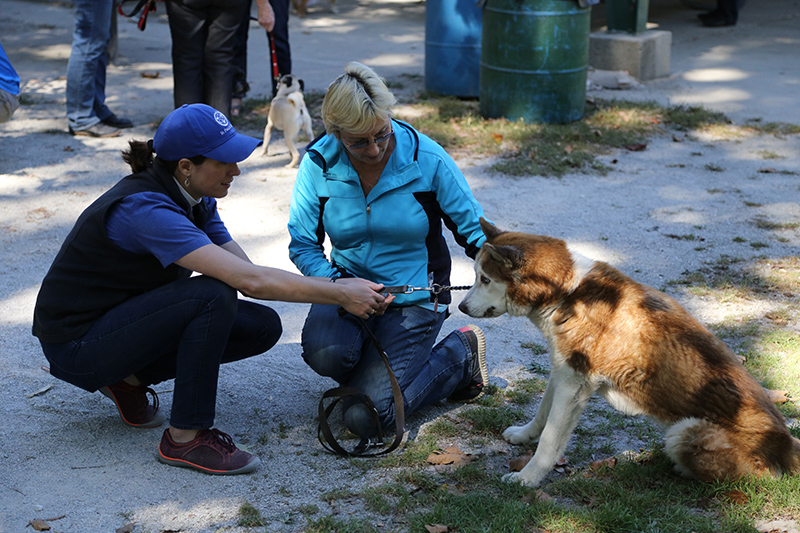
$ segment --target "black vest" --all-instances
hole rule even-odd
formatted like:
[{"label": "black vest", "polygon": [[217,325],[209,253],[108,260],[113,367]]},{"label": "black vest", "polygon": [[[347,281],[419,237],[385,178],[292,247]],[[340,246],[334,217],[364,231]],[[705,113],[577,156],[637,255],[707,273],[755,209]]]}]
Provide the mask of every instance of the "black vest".
[{"label": "black vest", "polygon": [[189,204],[168,171],[157,163],[143,172],[125,177],[90,205],[80,216],[62,246],[42,283],[34,311],[32,334],[45,342],[62,343],[81,338],[99,318],[115,307],[132,298],[164,285],[190,276],[191,272],[174,264],[164,268],[154,256],[127,252],[113,243],[106,234],[105,221],[110,207],[130,195],[147,191],[165,194],[182,208],[198,227],[204,227],[206,215],[192,216]]}]

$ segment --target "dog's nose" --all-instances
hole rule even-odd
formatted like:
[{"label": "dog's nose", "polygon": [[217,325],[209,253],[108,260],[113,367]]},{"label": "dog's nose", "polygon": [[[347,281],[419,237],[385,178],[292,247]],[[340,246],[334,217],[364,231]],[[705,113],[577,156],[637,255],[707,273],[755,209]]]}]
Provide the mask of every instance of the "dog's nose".
[{"label": "dog's nose", "polygon": [[467,307],[464,303],[463,300],[460,304],[459,302],[458,309],[463,313],[469,315],[469,312]]}]

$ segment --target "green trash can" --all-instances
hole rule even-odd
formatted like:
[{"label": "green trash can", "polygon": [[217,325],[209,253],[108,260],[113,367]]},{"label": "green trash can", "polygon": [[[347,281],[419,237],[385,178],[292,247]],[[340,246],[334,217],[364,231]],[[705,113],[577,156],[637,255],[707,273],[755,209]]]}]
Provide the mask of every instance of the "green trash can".
[{"label": "green trash can", "polygon": [[487,0],[482,19],[482,40],[479,89],[480,109],[481,115],[486,118],[522,119],[531,123],[567,123],[581,119],[584,111],[588,65],[591,7],[580,7],[576,0]]}]

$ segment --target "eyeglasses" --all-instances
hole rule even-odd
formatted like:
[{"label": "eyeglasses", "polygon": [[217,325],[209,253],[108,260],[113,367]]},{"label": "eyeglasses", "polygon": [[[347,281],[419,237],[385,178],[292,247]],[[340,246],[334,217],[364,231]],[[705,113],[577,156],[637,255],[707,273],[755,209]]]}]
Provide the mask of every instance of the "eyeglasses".
[{"label": "eyeglasses", "polygon": [[344,143],[348,149],[355,150],[361,150],[369,147],[371,143],[379,144],[386,143],[393,134],[394,132],[392,128],[388,133],[376,137],[372,140],[366,140],[350,144]]}]

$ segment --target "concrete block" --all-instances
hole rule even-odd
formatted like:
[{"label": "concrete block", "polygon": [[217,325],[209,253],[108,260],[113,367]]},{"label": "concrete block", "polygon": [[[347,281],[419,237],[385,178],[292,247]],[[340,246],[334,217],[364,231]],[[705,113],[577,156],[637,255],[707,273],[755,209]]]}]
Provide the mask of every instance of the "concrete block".
[{"label": "concrete block", "polygon": [[671,32],[659,30],[648,30],[639,34],[615,33],[604,31],[595,32],[590,34],[589,54],[589,66],[599,70],[624,70],[639,80],[649,80],[668,76],[670,72],[671,40]]}]

